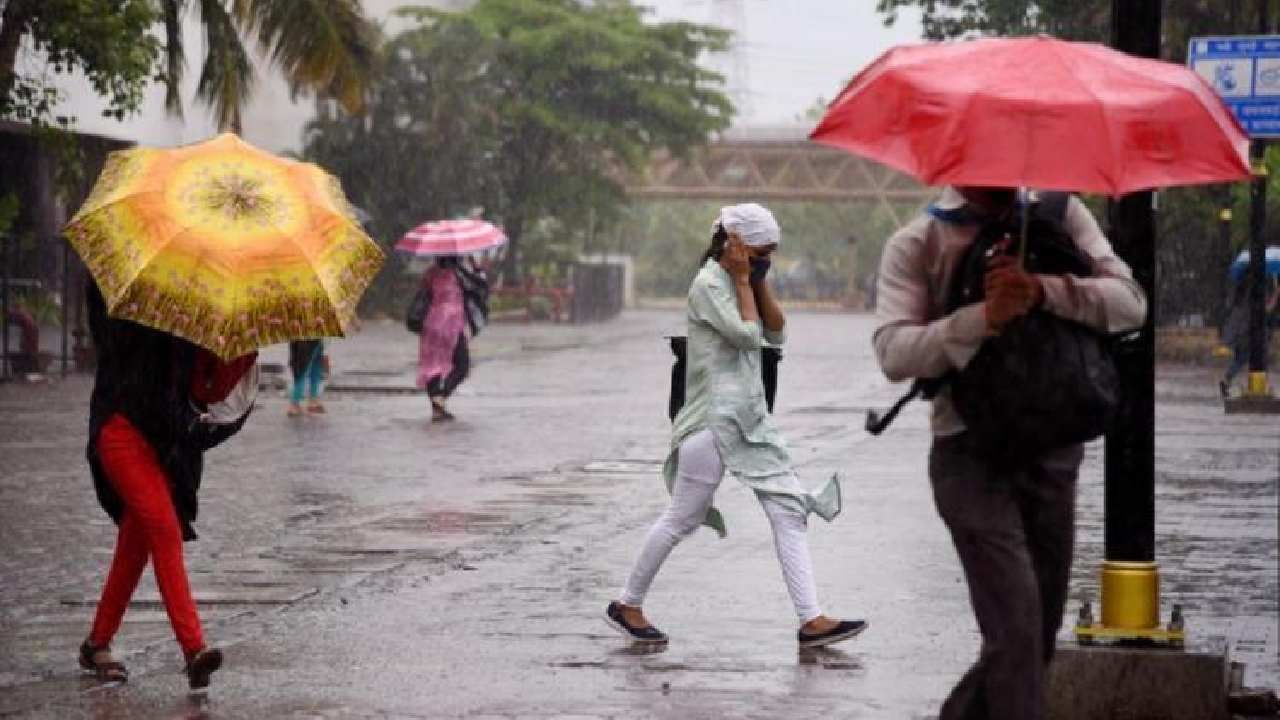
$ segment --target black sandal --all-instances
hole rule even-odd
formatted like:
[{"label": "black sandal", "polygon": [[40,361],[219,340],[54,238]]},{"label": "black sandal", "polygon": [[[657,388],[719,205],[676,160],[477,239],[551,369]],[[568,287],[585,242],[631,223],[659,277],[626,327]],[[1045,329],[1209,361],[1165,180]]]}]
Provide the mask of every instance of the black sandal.
[{"label": "black sandal", "polygon": [[605,615],[605,620],[607,624],[635,643],[642,644],[664,644],[668,642],[668,636],[654,626],[640,627],[629,624],[622,613],[622,603],[613,600],[607,607]]},{"label": "black sandal", "polygon": [[432,398],[431,402],[432,406],[432,422],[444,422],[454,420],[455,416],[448,412],[443,402]]},{"label": "black sandal", "polygon": [[206,689],[210,683],[211,675],[220,668],[223,661],[223,654],[220,649],[206,647],[187,656],[185,671],[188,677],[190,690],[199,691]]},{"label": "black sandal", "polygon": [[802,629],[797,632],[797,639],[800,647],[805,649],[823,647],[855,637],[865,631],[868,626],[868,622],[861,620],[841,620],[832,628],[824,632],[812,634],[807,633]]},{"label": "black sandal", "polygon": [[128,673],[125,665],[112,657],[109,645],[99,647],[95,647],[86,640],[80,647],[78,660],[81,668],[87,672],[91,672],[99,682],[125,682],[128,678]]}]

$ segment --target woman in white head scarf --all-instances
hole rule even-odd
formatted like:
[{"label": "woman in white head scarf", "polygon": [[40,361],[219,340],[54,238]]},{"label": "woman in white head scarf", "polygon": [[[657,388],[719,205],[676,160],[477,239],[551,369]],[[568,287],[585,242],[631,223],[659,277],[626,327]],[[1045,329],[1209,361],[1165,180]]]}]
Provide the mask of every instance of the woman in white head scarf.
[{"label": "woman in white head scarf", "polygon": [[818,647],[851,638],[866,628],[865,621],[828,619],[819,607],[806,535],[808,514],[815,513],[829,522],[840,511],[840,487],[835,476],[811,492],[800,485],[784,442],[768,415],[761,373],[761,351],[765,344],[780,345],[784,342],[785,317],[766,279],[770,258],[780,243],[780,228],[770,211],[752,202],[723,208],[712,228],[712,241],[688,294],[688,320],[686,400],[674,422],[671,448],[663,472],[672,503],[650,531],[619,599],[607,607],[606,622],[636,642],[663,643],[668,637],[647,621],[640,607],[654,577],[674,546],[703,523],[726,535],[723,517],[712,505],[714,494],[726,470],[756,493],[772,526],[777,554],[800,623],[797,638],[802,647]]}]

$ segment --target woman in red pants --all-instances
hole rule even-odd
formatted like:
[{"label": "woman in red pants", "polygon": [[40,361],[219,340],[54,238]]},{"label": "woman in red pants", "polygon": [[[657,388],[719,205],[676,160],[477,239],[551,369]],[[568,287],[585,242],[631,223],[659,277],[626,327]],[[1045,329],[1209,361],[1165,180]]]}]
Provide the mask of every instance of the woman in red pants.
[{"label": "woman in red pants", "polygon": [[185,659],[189,685],[194,690],[204,689],[222,662],[221,650],[206,645],[185,569],[182,542],[196,537],[192,524],[196,516],[203,453],[240,430],[252,405],[255,352],[225,364],[207,351],[177,337],[125,320],[109,318],[99,289],[91,281],[87,295],[90,328],[97,353],[98,366],[91,400],[88,457],[99,501],[119,527],[115,553],[90,633],[80,650],[79,664],[105,682],[127,680],[126,667],[111,655],[110,645],[147,563],[151,561],[164,605]]}]

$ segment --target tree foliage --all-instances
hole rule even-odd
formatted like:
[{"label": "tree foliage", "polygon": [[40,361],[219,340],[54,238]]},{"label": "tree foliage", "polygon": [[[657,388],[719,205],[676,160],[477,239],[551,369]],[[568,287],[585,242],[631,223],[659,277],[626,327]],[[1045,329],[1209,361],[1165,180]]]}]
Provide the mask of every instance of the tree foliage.
[{"label": "tree foliage", "polygon": [[[139,109],[147,83],[159,80],[167,85],[166,103],[170,111],[181,114],[180,84],[185,71],[186,58],[182,40],[182,22],[190,5],[196,8],[204,33],[205,54],[199,77],[197,98],[211,107],[220,126],[237,129],[253,86],[254,70],[242,37],[254,38],[265,55],[280,69],[296,94],[305,89],[340,100],[349,110],[359,110],[374,63],[375,32],[356,0],[5,0],[0,18],[0,117],[35,124],[71,125],[72,118],[54,116],[59,96],[54,75],[81,71],[107,103],[106,114],[120,119]],[[19,68],[18,57],[24,41],[47,58],[46,68]]]},{"label": "tree foliage", "polygon": [[[902,11],[908,8],[920,11],[924,37],[934,41],[976,36],[1020,36],[1045,33],[1064,39],[1106,42],[1109,36],[1112,0],[877,0],[877,9],[888,25],[894,24]],[[1280,8],[1266,0],[1165,0],[1163,4],[1162,57],[1177,62],[1185,60],[1189,39],[1195,35],[1257,34],[1263,21],[1273,30]],[[1269,10],[1271,14],[1264,19],[1260,14]]]},{"label": "tree foliage", "polygon": [[503,224],[511,243],[507,272],[513,275],[558,247],[578,245],[592,223],[602,228],[617,218],[624,174],[641,166],[655,150],[683,153],[727,126],[733,109],[720,89],[721,77],[697,65],[700,53],[725,46],[724,31],[688,23],[648,23],[639,8],[624,0],[480,0],[465,12],[445,13],[421,7],[402,11],[419,25],[388,42],[384,54],[386,66],[372,90],[366,115],[358,118],[333,109],[309,126],[305,154],[336,172],[357,204],[367,207],[386,243],[420,222],[483,208],[485,216]]},{"label": "tree foliage", "polygon": [[[148,33],[159,17],[151,0],[7,0],[0,15],[0,117],[39,125],[52,122],[66,127],[73,119],[53,115],[59,98],[51,75],[61,75],[80,69],[107,103],[106,114],[120,119],[140,106],[146,84],[154,78],[161,49],[159,41]],[[24,39],[48,58],[45,66],[38,68],[18,68],[18,55]]]},{"label": "tree foliage", "polygon": [[[798,264],[804,264],[836,286],[835,298],[843,297],[852,282],[854,289],[865,290],[877,269],[884,240],[897,230],[902,218],[909,218],[919,209],[917,203],[900,203],[891,211],[883,206],[860,202],[787,202],[767,203],[781,227],[782,240],[770,274],[783,297],[796,297],[789,281]],[[654,297],[682,297],[687,291],[710,240],[709,228],[724,202],[677,200],[650,200],[630,203],[617,229],[610,235],[608,249],[633,254],[639,292]]]},{"label": "tree foliage", "polygon": [[212,108],[220,127],[240,129],[242,111],[248,101],[254,84],[253,67],[241,37],[254,38],[261,50],[285,76],[295,96],[305,90],[336,99],[350,111],[358,111],[363,105],[365,90],[374,68],[376,31],[362,13],[358,0],[162,0],[165,35],[166,104],[175,114],[182,111],[178,87],[185,70],[185,50],[182,45],[181,20],[190,3],[196,4],[205,34],[205,56],[199,77],[197,97]]}]

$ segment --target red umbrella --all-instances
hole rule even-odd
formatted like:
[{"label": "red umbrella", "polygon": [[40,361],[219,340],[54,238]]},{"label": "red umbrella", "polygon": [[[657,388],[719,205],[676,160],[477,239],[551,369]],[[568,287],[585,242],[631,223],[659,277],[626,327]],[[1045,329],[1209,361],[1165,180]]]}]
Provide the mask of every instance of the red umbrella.
[{"label": "red umbrella", "polygon": [[424,223],[405,234],[396,244],[396,250],[418,257],[471,255],[502,246],[506,243],[507,239],[501,228],[484,221],[475,219],[459,219]]},{"label": "red umbrella", "polygon": [[1192,70],[1171,63],[1134,57],[1094,43],[1066,42],[1043,36],[1017,39],[989,39],[904,46],[889,50],[854,78],[832,104],[810,138],[885,163],[930,185],[1017,186],[1118,195],[1154,187],[1234,181],[1249,176],[1248,137],[1210,86]]}]

